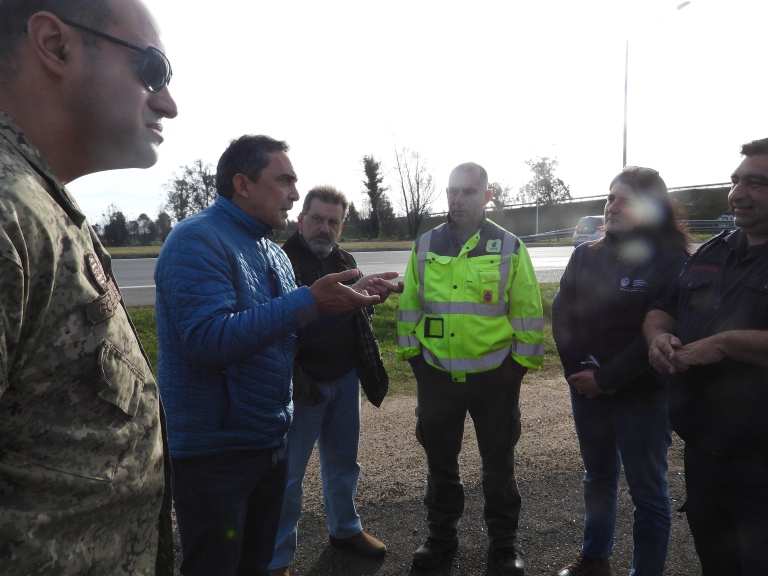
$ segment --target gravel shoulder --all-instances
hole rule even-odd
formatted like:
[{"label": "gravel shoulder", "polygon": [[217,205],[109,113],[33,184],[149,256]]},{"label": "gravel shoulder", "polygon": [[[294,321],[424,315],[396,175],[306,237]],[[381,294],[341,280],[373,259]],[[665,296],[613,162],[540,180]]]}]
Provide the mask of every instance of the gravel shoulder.
[{"label": "gravel shoulder", "polygon": [[[316,450],[311,458],[304,484],[304,507],[299,526],[298,550],[291,572],[292,576],[357,576],[380,575],[481,576],[486,574],[487,537],[482,518],[481,466],[471,420],[467,420],[461,459],[461,467],[466,496],[465,512],[459,530],[459,549],[435,571],[423,572],[411,569],[411,555],[426,537],[425,511],[422,502],[426,477],[426,457],[414,438],[416,398],[411,396],[388,396],[379,410],[364,401],[359,460],[362,468],[356,503],[366,530],[386,543],[388,550],[384,560],[369,560],[329,545]],[[531,373],[522,381],[521,402],[523,431],[516,455],[517,476],[523,503],[517,546],[525,557],[527,575],[555,575],[558,569],[575,557],[580,547],[583,509],[581,490],[583,471],[573,424],[567,387],[562,378],[543,378]],[[684,515],[674,511],[685,500],[681,441],[675,435],[669,454],[669,480],[673,511],[673,524],[666,574],[677,576],[693,576],[701,573]],[[622,477],[613,565],[614,575],[629,575],[632,556],[631,531],[632,504]]]},{"label": "gravel shoulder", "polygon": [[[304,510],[300,521],[298,551],[291,572],[292,576],[348,576],[429,574],[433,576],[473,576],[486,574],[487,537],[482,518],[481,466],[471,420],[467,419],[461,467],[466,496],[466,506],[459,533],[460,544],[456,554],[434,571],[425,573],[411,569],[411,555],[426,537],[425,511],[422,503],[426,474],[426,459],[414,436],[416,398],[409,396],[390,396],[378,410],[364,401],[359,458],[362,470],[356,502],[365,529],[386,543],[389,551],[381,561],[363,559],[347,551],[329,547],[316,452],[312,457],[304,483]],[[577,555],[580,546],[583,509],[581,490],[583,470],[572,420],[568,390],[562,378],[546,379],[530,373],[524,380],[521,395],[523,433],[517,449],[517,477],[523,501],[518,546],[524,556],[527,575],[551,575]],[[692,576],[701,573],[684,514],[673,512],[673,527],[666,573],[675,576]],[[622,478],[613,565],[614,575],[629,574],[632,556],[631,533],[632,504]],[[675,436],[669,455],[669,480],[673,511],[685,500],[681,441]]]}]

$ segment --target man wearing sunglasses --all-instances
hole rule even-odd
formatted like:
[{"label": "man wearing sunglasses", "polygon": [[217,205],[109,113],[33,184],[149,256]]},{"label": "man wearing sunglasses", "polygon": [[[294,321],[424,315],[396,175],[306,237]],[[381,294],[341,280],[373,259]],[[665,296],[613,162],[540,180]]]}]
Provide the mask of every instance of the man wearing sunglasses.
[{"label": "man wearing sunglasses", "polygon": [[139,0],[0,0],[0,574],[173,574],[169,478],[163,419],[157,385],[114,282],[108,254],[64,185],[84,175],[107,170],[154,166],[162,139],[162,119],[176,117],[177,107],[166,87],[172,70],[162,51],[157,24]]}]

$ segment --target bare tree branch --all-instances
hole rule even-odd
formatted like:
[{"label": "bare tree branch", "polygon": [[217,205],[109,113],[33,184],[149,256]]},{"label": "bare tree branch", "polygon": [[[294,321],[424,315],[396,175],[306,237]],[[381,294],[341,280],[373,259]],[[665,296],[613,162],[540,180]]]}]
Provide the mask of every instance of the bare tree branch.
[{"label": "bare tree branch", "polygon": [[429,214],[430,207],[437,198],[437,194],[432,176],[429,172],[425,161],[419,152],[403,147],[399,148],[395,147],[395,175],[401,194],[398,205],[405,213],[409,237],[415,238],[418,234],[423,217]]}]

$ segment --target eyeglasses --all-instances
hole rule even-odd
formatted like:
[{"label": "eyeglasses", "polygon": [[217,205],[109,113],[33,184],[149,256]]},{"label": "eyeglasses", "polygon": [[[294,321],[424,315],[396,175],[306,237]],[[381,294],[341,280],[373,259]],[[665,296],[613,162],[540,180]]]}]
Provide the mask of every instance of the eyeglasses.
[{"label": "eyeglasses", "polygon": [[100,31],[60,18],[62,22],[70,26],[92,34],[135,51],[142,54],[142,58],[138,65],[138,75],[148,90],[154,93],[160,92],[170,82],[172,75],[171,63],[162,51],[152,46],[145,48],[140,47]]}]

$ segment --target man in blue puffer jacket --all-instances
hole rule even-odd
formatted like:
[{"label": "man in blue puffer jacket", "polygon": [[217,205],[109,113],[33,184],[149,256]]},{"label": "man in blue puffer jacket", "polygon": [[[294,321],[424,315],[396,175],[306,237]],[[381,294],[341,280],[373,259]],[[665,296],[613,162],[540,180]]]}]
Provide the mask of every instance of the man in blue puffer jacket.
[{"label": "man in blue puffer jacket", "polygon": [[292,419],[291,376],[297,337],[303,339],[336,324],[333,318],[322,316],[342,314],[379,301],[378,295],[395,289],[387,280],[397,276],[396,272],[365,277],[351,288],[340,283],[357,277],[356,269],[326,276],[309,287],[297,288],[289,260],[278,246],[266,238],[273,230],[286,228],[288,212],[299,197],[296,187],[297,178],[286,152],[288,144],[268,137],[246,135],[232,142],[218,162],[216,178],[218,197],[213,205],[179,223],[168,237],[158,259],[155,273],[159,353],[158,370],[160,390],[166,407],[171,454],[174,470],[173,493],[182,546],[181,574],[266,574],[272,552],[285,484],[285,436]]}]

